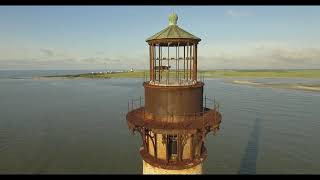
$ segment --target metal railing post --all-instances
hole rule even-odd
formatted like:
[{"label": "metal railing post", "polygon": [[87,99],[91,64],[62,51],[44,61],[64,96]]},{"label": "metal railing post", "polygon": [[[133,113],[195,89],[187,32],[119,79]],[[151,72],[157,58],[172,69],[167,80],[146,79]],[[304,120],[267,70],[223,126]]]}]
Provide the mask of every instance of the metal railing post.
[{"label": "metal railing post", "polygon": [[202,75],[202,80],[204,83],[204,72]]},{"label": "metal railing post", "polygon": [[204,113],[203,115],[202,122],[203,126],[201,127],[204,127],[204,123],[205,125],[204,120]]},{"label": "metal railing post", "polygon": [[206,99],[207,99],[205,94],[205,109],[206,107]]},{"label": "metal railing post", "polygon": [[204,103],[203,104],[202,111],[204,114],[205,108]]},{"label": "metal railing post", "polygon": [[204,121],[204,110],[202,115],[203,123]]},{"label": "metal railing post", "polygon": [[131,109],[133,109],[133,99],[131,99]]},{"label": "metal railing post", "polygon": [[204,79],[205,75],[203,73],[203,84],[205,81],[204,82],[205,77]]}]

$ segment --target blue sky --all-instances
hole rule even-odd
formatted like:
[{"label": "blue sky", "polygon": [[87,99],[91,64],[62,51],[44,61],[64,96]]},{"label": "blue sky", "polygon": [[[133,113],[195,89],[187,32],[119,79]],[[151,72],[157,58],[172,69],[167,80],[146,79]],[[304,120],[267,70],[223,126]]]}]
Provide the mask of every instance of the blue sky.
[{"label": "blue sky", "polygon": [[145,39],[168,26],[168,15],[174,11],[179,15],[178,25],[189,32],[201,38],[198,55],[200,69],[219,69],[223,68],[250,69],[320,68],[320,6],[11,6],[1,6],[0,11],[0,69],[101,69],[106,67],[110,69],[128,69],[132,67],[136,69],[148,68],[148,48]]}]

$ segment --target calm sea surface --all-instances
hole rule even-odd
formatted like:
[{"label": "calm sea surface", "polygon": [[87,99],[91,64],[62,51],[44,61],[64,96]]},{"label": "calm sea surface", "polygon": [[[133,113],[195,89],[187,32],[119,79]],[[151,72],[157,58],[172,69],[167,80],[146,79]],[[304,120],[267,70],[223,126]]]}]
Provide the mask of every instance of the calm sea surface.
[{"label": "calm sea surface", "polygon": [[[142,79],[70,80],[32,80],[31,75],[47,75],[85,72],[89,71],[0,71],[0,173],[102,173],[129,174],[142,172],[142,162],[138,152],[141,141],[139,135],[132,136],[127,127],[125,117],[128,99],[143,96]],[[209,134],[206,139],[208,154],[204,167],[206,174],[270,174],[320,173],[320,167],[320,93],[282,89],[253,87],[228,83],[221,79],[206,79],[205,94],[216,99],[220,103],[223,119],[220,130],[216,136]],[[297,79],[281,79],[281,82],[300,82],[305,80]],[[280,81],[271,79],[255,79],[264,82]],[[312,79],[307,82],[319,82],[319,79]]]}]

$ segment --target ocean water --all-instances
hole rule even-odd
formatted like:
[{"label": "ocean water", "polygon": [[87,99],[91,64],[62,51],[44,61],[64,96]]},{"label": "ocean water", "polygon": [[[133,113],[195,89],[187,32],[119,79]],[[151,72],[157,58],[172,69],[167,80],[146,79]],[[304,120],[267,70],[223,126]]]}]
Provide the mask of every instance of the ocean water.
[{"label": "ocean water", "polygon": [[[45,79],[41,80],[32,80],[31,75],[45,75],[78,73],[82,71],[0,71],[0,173],[28,173],[98,174],[142,174],[142,161],[138,152],[141,142],[139,134],[133,135],[129,132],[125,118],[127,111],[127,104],[129,100],[143,95],[142,79],[112,79],[94,80],[90,79],[68,80]],[[319,134],[320,122],[320,93],[294,90],[247,86],[228,83],[221,79],[206,79],[204,93],[210,97],[214,97],[219,102],[222,115],[222,121],[220,130],[216,135],[208,134],[206,141],[208,157],[204,165],[204,174],[299,174],[303,173],[316,174],[320,173],[320,160],[319,156],[320,148]],[[266,81],[260,78],[255,81]],[[294,78],[287,81],[295,82]],[[285,78],[280,82],[286,82]]]}]

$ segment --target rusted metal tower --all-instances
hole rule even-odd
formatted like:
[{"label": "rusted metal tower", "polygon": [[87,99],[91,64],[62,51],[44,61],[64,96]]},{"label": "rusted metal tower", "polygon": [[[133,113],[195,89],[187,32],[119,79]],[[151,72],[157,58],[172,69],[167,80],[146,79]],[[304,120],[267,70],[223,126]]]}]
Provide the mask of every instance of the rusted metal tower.
[{"label": "rusted metal tower", "polygon": [[[203,91],[204,83],[201,77],[198,77],[197,66],[197,44],[202,40],[180,28],[177,24],[178,16],[174,13],[169,16],[169,26],[146,40],[149,45],[150,59],[150,72],[149,81],[144,82],[145,93],[144,106],[141,97],[128,103],[128,113],[126,117],[129,129],[133,132],[138,131],[142,138],[142,143],[140,151],[143,161],[143,174],[202,174],[202,166],[207,154],[204,144],[206,135],[210,132],[216,133],[221,122],[221,115],[219,112],[219,108],[214,102],[212,106],[207,107],[209,98],[203,98]],[[139,107],[135,107],[138,101]]]}]

